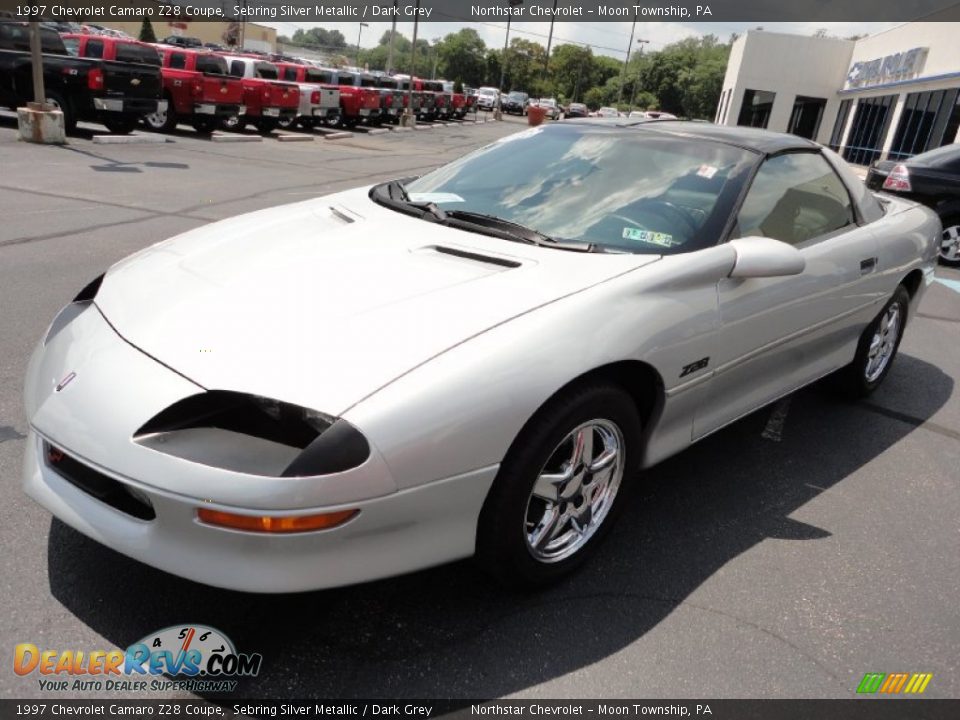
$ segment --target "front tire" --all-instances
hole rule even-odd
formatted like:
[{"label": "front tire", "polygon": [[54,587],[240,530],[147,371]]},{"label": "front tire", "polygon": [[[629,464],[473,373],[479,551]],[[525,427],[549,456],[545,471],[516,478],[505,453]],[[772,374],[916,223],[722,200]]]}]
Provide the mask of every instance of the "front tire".
[{"label": "front tire", "polygon": [[838,373],[837,378],[841,392],[853,398],[860,398],[868,396],[878,388],[890,371],[902,338],[908,314],[910,295],[904,286],[900,285],[880,313],[861,335],[854,361]]},{"label": "front tire", "polygon": [[63,114],[65,132],[71,134],[75,132],[77,123],[77,117],[72,105],[65,95],[55,90],[46,90],[46,102],[56,110],[60,110]]},{"label": "front tire", "polygon": [[950,215],[942,218],[943,231],[940,245],[938,255],[939,262],[944,265],[952,267],[960,267],[960,215]]},{"label": "front tire", "polygon": [[526,426],[511,446],[481,511],[477,539],[477,561],[490,573],[509,586],[534,587],[549,583],[572,571],[592,554],[615,520],[623,505],[624,490],[639,464],[640,420],[634,401],[616,385],[592,384],[566,391],[546,404]]}]

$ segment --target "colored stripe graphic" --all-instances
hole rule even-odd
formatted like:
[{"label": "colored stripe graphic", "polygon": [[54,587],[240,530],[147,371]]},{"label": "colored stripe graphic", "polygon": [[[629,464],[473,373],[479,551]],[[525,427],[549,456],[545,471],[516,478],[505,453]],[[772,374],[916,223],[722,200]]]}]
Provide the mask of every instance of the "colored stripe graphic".
[{"label": "colored stripe graphic", "polygon": [[866,673],[857,688],[856,693],[867,694],[879,693],[884,694],[922,694],[933,677],[932,673]]}]

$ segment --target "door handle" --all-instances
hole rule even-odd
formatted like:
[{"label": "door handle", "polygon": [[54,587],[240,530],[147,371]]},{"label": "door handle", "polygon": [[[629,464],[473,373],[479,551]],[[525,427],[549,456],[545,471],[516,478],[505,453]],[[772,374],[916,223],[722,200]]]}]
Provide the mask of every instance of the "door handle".
[{"label": "door handle", "polygon": [[878,260],[876,257],[861,260],[860,265],[860,272],[861,276],[874,272],[876,268]]}]

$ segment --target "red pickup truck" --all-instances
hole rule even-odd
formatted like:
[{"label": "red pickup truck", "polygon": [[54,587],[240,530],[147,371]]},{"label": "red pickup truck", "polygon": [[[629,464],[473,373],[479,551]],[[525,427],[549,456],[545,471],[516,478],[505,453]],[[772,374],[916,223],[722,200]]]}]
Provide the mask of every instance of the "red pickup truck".
[{"label": "red pickup truck", "polygon": [[449,94],[450,100],[450,116],[461,119],[466,115],[467,109],[467,103],[466,96],[462,93],[455,92],[455,83],[445,80],[439,80],[443,88],[444,92]]},{"label": "red pickup truck", "polygon": [[331,70],[336,76],[340,91],[341,124],[352,128],[362,121],[373,122],[378,122],[381,116],[381,99],[380,92],[376,87],[374,78],[364,73],[356,73],[340,70]]},{"label": "red pickup truck", "polygon": [[244,92],[243,96],[246,113],[229,119],[226,123],[227,128],[241,128],[249,123],[255,125],[260,132],[266,134],[277,128],[281,119],[292,121],[297,117],[300,100],[300,89],[297,84],[279,81],[279,71],[276,65],[256,57],[222,54],[228,66],[228,74],[241,79]]},{"label": "red pickup truck", "polygon": [[161,67],[164,97],[167,103],[165,111],[159,110],[145,118],[146,125],[154,130],[168,132],[173,130],[179,122],[189,123],[199,132],[207,133],[217,128],[225,119],[243,113],[243,89],[241,81],[228,74],[226,62],[223,58],[210,52],[165,45],[155,45],[162,61]]}]

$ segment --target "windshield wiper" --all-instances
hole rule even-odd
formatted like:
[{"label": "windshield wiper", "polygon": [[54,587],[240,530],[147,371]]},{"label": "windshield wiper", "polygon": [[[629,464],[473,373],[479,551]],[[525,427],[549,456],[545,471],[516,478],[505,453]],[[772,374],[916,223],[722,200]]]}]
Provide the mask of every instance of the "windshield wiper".
[{"label": "windshield wiper", "polygon": [[459,220],[496,231],[502,238],[505,234],[507,239],[514,240],[544,247],[550,247],[558,249],[583,252],[603,252],[602,248],[592,243],[556,238],[524,225],[493,215],[464,210],[449,210],[444,212],[449,224],[450,219]]},{"label": "windshield wiper", "polygon": [[[556,238],[515,222],[494,215],[464,210],[444,210],[433,202],[420,202],[412,201],[404,186],[404,180],[395,180],[374,188],[371,197],[377,201],[429,221],[473,232],[481,231],[485,234],[512,241],[571,251],[600,253],[606,252],[604,248],[593,243]],[[411,209],[419,212],[410,213]]]}]

